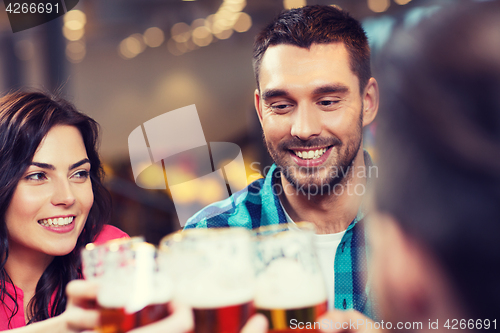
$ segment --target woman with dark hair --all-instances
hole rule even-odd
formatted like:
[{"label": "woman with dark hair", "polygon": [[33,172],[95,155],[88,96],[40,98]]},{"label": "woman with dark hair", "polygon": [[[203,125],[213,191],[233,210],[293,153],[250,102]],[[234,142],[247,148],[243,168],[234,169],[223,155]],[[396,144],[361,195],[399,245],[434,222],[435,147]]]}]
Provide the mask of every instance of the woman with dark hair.
[{"label": "woman with dark hair", "polygon": [[65,293],[67,282],[81,277],[80,251],[88,242],[103,242],[110,239],[128,236],[117,228],[104,224],[110,219],[111,201],[109,194],[102,184],[103,171],[97,151],[98,135],[98,124],[91,118],[79,112],[67,101],[36,92],[16,92],[0,98],[0,330],[13,329],[36,323],[18,331],[45,332],[66,329],[70,331],[79,331],[89,327],[80,327],[74,311],[64,311],[72,300],[67,299]]}]

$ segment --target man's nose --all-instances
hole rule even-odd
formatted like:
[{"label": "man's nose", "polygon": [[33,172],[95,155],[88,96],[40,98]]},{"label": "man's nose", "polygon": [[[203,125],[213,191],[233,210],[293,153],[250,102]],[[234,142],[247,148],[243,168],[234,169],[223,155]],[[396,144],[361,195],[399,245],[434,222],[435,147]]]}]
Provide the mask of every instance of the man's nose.
[{"label": "man's nose", "polygon": [[53,205],[59,206],[63,205],[64,206],[72,206],[76,200],[70,182],[67,180],[59,180],[61,181],[56,181],[54,186],[54,190],[51,201]]},{"label": "man's nose", "polygon": [[296,137],[302,140],[307,140],[319,135],[320,135],[322,129],[322,125],[320,115],[318,110],[316,110],[312,107],[308,107],[304,106],[298,108],[293,116],[293,120],[291,131],[291,135]]}]

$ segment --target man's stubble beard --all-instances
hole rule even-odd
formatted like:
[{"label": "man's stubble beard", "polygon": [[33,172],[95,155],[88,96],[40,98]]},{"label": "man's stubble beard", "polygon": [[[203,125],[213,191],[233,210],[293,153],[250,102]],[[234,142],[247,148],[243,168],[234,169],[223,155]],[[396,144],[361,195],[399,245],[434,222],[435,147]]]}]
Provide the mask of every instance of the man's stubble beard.
[{"label": "man's stubble beard", "polygon": [[[266,139],[263,134],[264,143],[270,155],[277,166],[286,179],[296,190],[312,196],[319,195],[327,195],[335,192],[336,187],[345,185],[351,176],[353,164],[361,146],[362,138],[362,125],[363,119],[361,110],[360,118],[356,130],[356,135],[353,142],[347,144],[343,152],[342,148],[346,144],[336,137],[324,138],[316,138],[306,141],[296,138],[280,143],[276,150]],[[286,147],[303,148],[322,146],[333,146],[328,159],[332,157],[333,149],[337,148],[338,155],[337,162],[329,167],[298,167],[290,164],[294,162],[287,162],[287,155],[289,151]],[[326,171],[326,177],[321,178],[320,173],[322,170]],[[302,179],[297,178],[297,173],[301,173]],[[363,111],[363,104],[361,109]]]}]

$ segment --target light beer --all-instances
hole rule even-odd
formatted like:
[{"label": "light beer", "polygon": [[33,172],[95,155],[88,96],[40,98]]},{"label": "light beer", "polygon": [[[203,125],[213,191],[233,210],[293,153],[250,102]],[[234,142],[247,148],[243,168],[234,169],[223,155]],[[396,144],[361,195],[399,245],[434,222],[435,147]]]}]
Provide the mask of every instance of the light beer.
[{"label": "light beer", "polygon": [[256,311],[263,314],[268,319],[270,331],[283,333],[300,331],[319,332],[319,323],[315,324],[319,316],[323,315],[327,309],[327,296],[322,274],[318,269],[314,269],[314,260],[302,260],[307,262],[305,263],[295,259],[284,257],[274,257],[260,273],[257,279],[257,290],[255,300]]},{"label": "light beer", "polygon": [[[276,309],[256,308],[256,312],[263,314],[267,319],[269,323],[269,331],[274,332],[287,333],[300,331],[319,332],[319,326],[314,330],[314,324],[320,316],[327,312],[327,302],[325,301],[317,305],[299,308],[281,309]],[[306,327],[309,323],[313,329],[307,329]],[[298,327],[299,323],[305,328],[300,329]]]}]

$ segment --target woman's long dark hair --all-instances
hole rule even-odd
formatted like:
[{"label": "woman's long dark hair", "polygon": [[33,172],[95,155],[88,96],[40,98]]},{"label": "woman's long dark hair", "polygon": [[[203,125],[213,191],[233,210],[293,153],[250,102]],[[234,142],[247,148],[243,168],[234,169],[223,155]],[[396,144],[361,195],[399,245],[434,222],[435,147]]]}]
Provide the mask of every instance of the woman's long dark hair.
[{"label": "woman's long dark hair", "polygon": [[[103,226],[110,218],[111,198],[108,191],[102,186],[103,171],[97,151],[99,126],[93,119],[77,111],[72,104],[62,99],[38,92],[14,92],[0,99],[0,302],[6,307],[5,299],[11,298],[15,303],[10,320],[18,312],[17,295],[8,293],[6,285],[12,282],[5,269],[9,253],[8,231],[4,217],[18,183],[29,166],[39,145],[51,128],[57,125],[67,125],[79,128],[91,166],[90,175],[94,197],[94,202],[82,231],[72,252],[66,255],[55,257],[43,273],[36,287],[36,292],[28,307],[29,323],[41,321],[62,313],[66,306],[65,288],[68,282],[81,276],[80,250],[88,243],[94,241]],[[55,297],[52,303],[52,297],[55,293]]]}]

